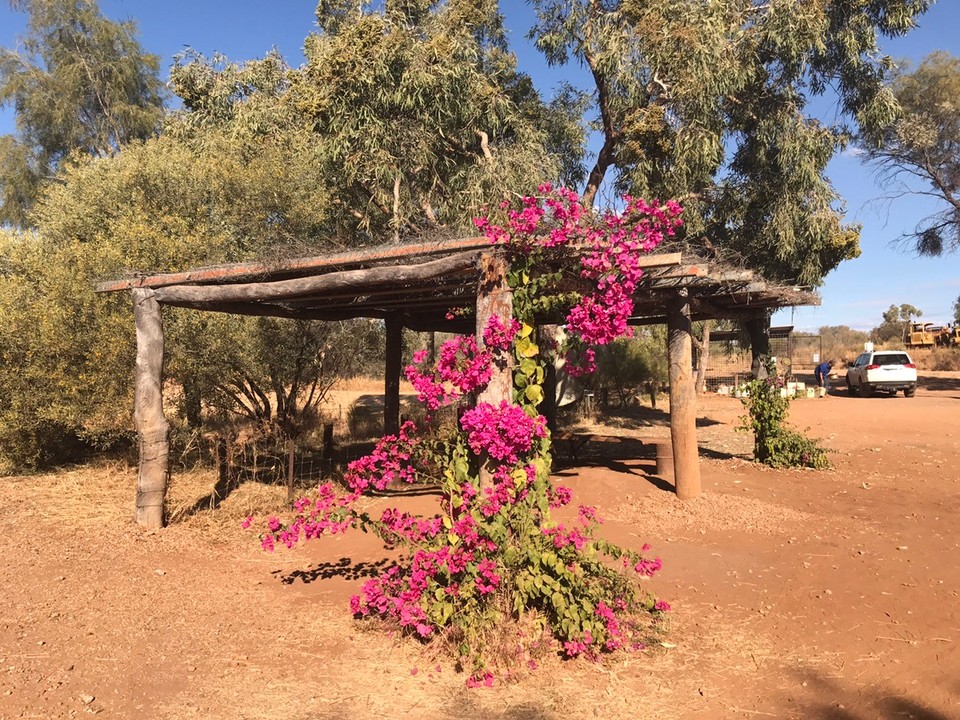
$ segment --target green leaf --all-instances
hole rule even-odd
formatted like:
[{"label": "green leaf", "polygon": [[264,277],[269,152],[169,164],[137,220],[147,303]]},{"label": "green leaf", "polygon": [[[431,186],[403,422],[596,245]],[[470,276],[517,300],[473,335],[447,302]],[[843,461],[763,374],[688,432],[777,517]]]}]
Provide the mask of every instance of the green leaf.
[{"label": "green leaf", "polygon": [[538,405],[544,398],[543,389],[541,385],[528,385],[525,390],[525,397],[531,402]]}]

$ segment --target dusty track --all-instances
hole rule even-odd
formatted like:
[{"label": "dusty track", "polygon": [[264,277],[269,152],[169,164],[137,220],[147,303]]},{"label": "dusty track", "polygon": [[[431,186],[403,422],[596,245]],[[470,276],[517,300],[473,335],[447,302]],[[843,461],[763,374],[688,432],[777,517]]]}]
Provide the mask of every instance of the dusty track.
[{"label": "dusty track", "polygon": [[[834,471],[768,471],[745,460],[750,438],[732,430],[741,409],[734,399],[705,397],[700,408],[705,496],[685,505],[651,479],[652,459],[585,457],[586,465],[558,469],[558,480],[576,489],[578,502],[598,504],[607,519],[603,532],[629,544],[653,543],[666,568],[652,586],[674,606],[668,647],[602,665],[551,662],[513,685],[469,692],[447,662],[424,656],[419,648],[363,628],[350,621],[345,598],[385,556],[367,535],[331,538],[291,552],[263,555],[237,522],[250,508],[276,501],[276,491],[243,486],[215,513],[204,512],[161,532],[143,535],[128,523],[133,472],[125,468],[89,468],[67,473],[0,480],[0,718],[98,716],[120,718],[565,718],[569,717],[862,719],[911,717],[932,720],[960,717],[960,373],[928,377],[915,398],[849,398],[844,395],[794,402],[790,418],[833,448]],[[186,504],[202,494],[204,478],[177,480],[173,493]],[[641,426],[624,432],[650,437],[663,429]],[[427,506],[430,497],[408,501]]]}]

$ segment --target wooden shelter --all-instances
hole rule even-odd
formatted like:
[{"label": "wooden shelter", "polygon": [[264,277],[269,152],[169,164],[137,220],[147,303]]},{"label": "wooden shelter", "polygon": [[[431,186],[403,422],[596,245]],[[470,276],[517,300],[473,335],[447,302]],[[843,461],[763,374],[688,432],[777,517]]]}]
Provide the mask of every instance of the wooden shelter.
[{"label": "wooden shelter", "polygon": [[[478,337],[492,314],[508,320],[512,313],[512,293],[507,282],[509,256],[483,238],[396,245],[267,263],[240,263],[174,273],[140,276],[100,284],[100,292],[132,291],[137,333],[135,420],[141,443],[136,506],[137,523],[145,527],[162,527],[169,466],[168,426],[162,408],[163,339],[161,309],[165,305],[236,314],[324,320],[380,317],[386,324],[385,432],[395,432],[399,424],[399,382],[401,370],[401,331],[404,326],[418,331],[477,332]],[[644,258],[645,273],[636,292],[633,324],[667,323],[670,376],[670,418],[677,494],[682,500],[700,495],[700,472],[696,433],[695,393],[691,365],[691,322],[701,319],[722,318],[750,319],[784,306],[819,304],[817,295],[795,288],[772,285],[748,271],[734,270],[698,260],[687,262],[681,252],[654,253]],[[495,403],[511,397],[512,381],[509,369],[501,369],[484,390],[481,400]],[[475,320],[460,314],[448,320],[450,311],[475,308]],[[568,249],[551,261],[570,263],[576,250]],[[537,319],[547,324],[563,321],[560,317]]]}]

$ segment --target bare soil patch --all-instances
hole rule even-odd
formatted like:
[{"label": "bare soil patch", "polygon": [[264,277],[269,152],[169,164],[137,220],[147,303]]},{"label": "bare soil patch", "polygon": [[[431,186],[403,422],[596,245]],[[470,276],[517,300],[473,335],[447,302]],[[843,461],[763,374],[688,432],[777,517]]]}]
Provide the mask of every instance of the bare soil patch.
[{"label": "bare soil patch", "polygon": [[[807,718],[837,720],[910,717],[937,720],[960,717],[960,421],[960,373],[926,373],[915,398],[849,398],[845,393],[793,403],[790,419],[832,448],[832,471],[772,471],[749,462],[750,438],[733,430],[742,411],[737,400],[707,395],[699,405],[704,498],[681,504],[654,474],[654,455],[639,439],[665,437],[664,412],[623,418],[603,427],[627,440],[586,449],[576,466],[566,459],[557,469],[557,481],[573,487],[578,502],[598,505],[610,538],[635,546],[650,542],[665,564],[650,586],[673,605],[666,645],[599,665],[551,660],[514,683],[468,691],[448,661],[418,646],[352,622],[346,602],[354,588],[389,558],[373,539],[361,534],[329,538],[289,552],[266,555],[238,522],[249,513],[264,515],[282,507],[286,489],[246,482],[217,509],[183,513],[164,531],[144,534],[131,525],[134,470],[108,464],[47,475],[0,479],[0,718],[291,718],[297,720],[345,718]],[[174,508],[192,508],[216,480],[211,472],[175,476],[171,492]],[[428,508],[434,497],[370,498],[371,505]]]}]

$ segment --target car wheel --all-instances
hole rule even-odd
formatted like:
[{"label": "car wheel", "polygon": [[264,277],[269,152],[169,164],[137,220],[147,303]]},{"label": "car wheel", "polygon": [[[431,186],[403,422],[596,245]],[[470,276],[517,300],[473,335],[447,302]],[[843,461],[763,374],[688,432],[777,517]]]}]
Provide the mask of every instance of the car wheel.
[{"label": "car wheel", "polygon": [[846,383],[849,396],[857,396],[858,392],[857,388],[851,383],[849,378],[847,378]]},{"label": "car wheel", "polygon": [[872,387],[868,384],[863,384],[859,390],[863,397],[871,397],[874,392]]},{"label": "car wheel", "polygon": [[905,389],[904,392],[904,396],[907,397],[914,397],[916,390],[915,388],[911,388],[909,389]]}]

